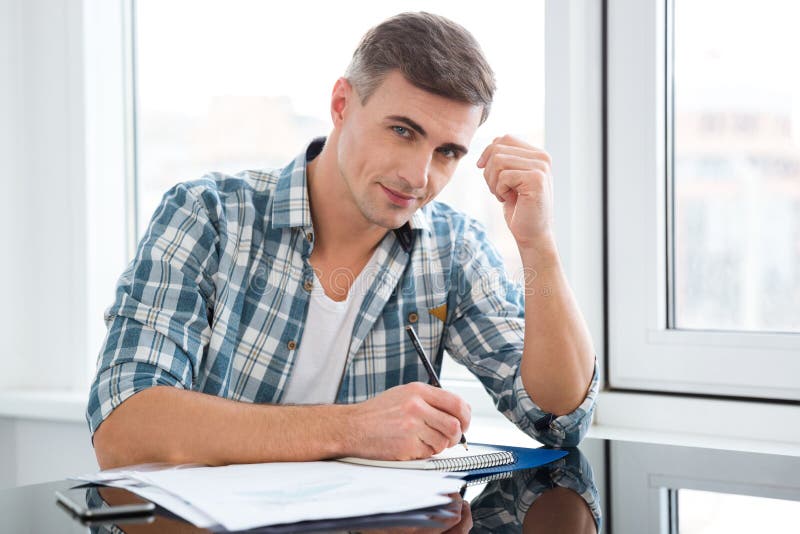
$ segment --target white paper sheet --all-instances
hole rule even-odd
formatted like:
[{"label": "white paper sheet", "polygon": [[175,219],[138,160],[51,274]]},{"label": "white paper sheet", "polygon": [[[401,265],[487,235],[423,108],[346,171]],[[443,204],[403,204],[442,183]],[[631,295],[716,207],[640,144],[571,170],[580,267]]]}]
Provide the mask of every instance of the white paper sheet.
[{"label": "white paper sheet", "polygon": [[149,472],[159,470],[165,471],[195,467],[197,465],[187,465],[177,466],[166,464],[148,464],[103,471],[97,473],[78,476],[70,479],[84,482],[88,482],[126,489],[168,510],[178,516],[200,528],[209,528],[217,525],[218,523],[200,510],[186,502],[182,499],[167,492],[160,488],[144,484],[132,476],[131,473]]},{"label": "white paper sheet", "polygon": [[126,480],[124,481],[117,480],[106,483],[107,485],[126,489],[166,509],[185,520],[200,528],[210,528],[218,524],[215,520],[200,510],[179,498],[157,487],[141,485],[141,483]]},{"label": "white paper sheet", "polygon": [[451,499],[444,494],[457,492],[463,483],[460,479],[447,478],[448,473],[411,471],[349,465],[338,462],[305,462],[254,464],[158,471],[128,472],[128,476],[146,484],[158,487],[190,504],[229,530],[239,530],[308,520],[341,518],[380,513],[398,512],[448,503]]}]

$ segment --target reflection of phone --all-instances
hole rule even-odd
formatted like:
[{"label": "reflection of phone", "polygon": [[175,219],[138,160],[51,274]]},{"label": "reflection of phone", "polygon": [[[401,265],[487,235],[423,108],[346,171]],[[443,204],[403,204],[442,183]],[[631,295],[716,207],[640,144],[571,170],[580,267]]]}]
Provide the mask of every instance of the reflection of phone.
[{"label": "reflection of phone", "polygon": [[86,487],[59,491],[55,492],[58,502],[79,518],[86,520],[135,516],[152,515],[155,509],[154,504],[137,495],[122,488],[104,487]]}]

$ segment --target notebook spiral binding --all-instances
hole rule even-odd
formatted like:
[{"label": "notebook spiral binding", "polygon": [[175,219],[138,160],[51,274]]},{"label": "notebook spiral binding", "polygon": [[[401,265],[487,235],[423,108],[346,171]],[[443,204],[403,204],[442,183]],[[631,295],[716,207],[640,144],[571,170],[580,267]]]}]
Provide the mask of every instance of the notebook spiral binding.
[{"label": "notebook spiral binding", "polygon": [[510,464],[515,462],[515,457],[512,451],[499,451],[478,456],[458,458],[447,458],[431,460],[435,470],[444,471],[458,471],[484,468]]},{"label": "notebook spiral binding", "polygon": [[505,472],[496,473],[489,475],[469,480],[465,483],[465,486],[470,487],[478,485],[487,484],[495,481],[509,479],[514,476],[514,471],[503,471]]}]

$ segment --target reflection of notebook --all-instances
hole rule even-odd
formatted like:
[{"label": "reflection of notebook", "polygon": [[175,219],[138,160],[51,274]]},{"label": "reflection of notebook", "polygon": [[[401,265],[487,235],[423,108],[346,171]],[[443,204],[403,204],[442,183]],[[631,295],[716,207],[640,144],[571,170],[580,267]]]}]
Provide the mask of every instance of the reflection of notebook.
[{"label": "reflection of notebook", "polygon": [[482,445],[470,445],[468,452],[459,444],[429,458],[420,460],[398,461],[373,460],[360,458],[348,457],[339,459],[339,461],[357,464],[381,467],[449,471],[463,471],[487,468],[512,464],[516,462],[515,452]]}]

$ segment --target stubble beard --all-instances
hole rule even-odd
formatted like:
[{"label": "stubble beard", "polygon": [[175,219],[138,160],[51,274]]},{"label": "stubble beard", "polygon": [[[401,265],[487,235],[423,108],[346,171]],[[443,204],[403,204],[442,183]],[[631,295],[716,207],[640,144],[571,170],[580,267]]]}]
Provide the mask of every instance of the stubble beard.
[{"label": "stubble beard", "polygon": [[364,198],[359,201],[357,199],[357,204],[362,214],[369,222],[373,224],[389,230],[394,230],[404,225],[411,217],[404,217],[397,223],[397,217],[391,216],[401,212],[403,209],[392,205],[386,200],[387,207],[382,208],[380,199],[376,200],[368,198]]},{"label": "stubble beard", "polygon": [[[350,182],[340,164],[338,167],[340,177],[347,188],[354,203],[365,219],[372,224],[389,230],[393,230],[402,227],[412,216],[405,217],[398,223],[396,217],[391,217],[390,214],[399,212],[403,209],[393,205],[387,200],[380,198],[382,191],[377,191],[376,197],[368,197],[369,188],[381,188],[377,183],[370,183],[363,197],[357,196]],[[386,208],[381,207],[382,202],[385,202]]]}]

